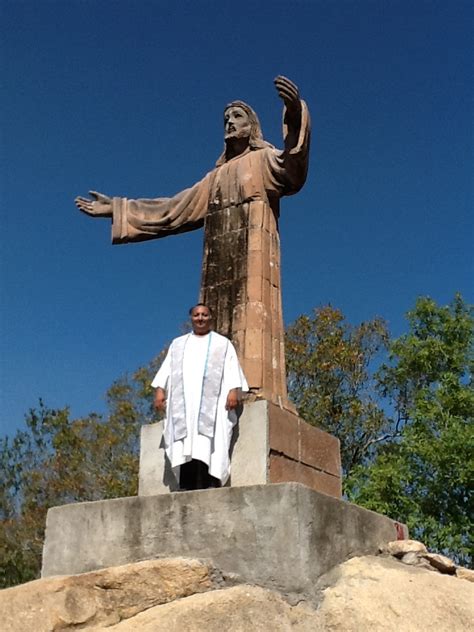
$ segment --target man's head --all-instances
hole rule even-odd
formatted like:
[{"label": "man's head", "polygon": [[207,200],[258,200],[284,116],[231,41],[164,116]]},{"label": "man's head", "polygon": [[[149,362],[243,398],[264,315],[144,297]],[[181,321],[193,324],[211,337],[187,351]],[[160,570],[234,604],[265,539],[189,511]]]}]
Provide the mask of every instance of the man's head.
[{"label": "man's head", "polygon": [[208,334],[211,329],[212,323],[212,315],[211,311],[208,306],[201,303],[198,303],[189,310],[192,325],[193,333],[197,335],[204,335]]}]

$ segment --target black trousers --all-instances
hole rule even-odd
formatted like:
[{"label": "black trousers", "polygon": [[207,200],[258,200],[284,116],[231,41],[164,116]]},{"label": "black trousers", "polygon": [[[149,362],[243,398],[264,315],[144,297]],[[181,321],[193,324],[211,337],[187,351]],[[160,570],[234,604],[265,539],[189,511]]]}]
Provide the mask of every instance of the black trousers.
[{"label": "black trousers", "polygon": [[180,466],[180,479],[179,484],[180,490],[186,491],[199,489],[216,488],[221,487],[221,483],[220,480],[210,475],[208,471],[208,466],[204,463],[193,458],[192,460]]}]

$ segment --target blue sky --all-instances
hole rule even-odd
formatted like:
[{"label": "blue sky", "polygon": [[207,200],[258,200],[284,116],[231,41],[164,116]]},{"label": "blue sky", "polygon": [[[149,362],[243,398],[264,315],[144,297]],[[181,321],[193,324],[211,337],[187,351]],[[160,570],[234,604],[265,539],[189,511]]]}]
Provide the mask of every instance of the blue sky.
[{"label": "blue sky", "polygon": [[202,231],[151,242],[111,247],[109,220],[91,219],[75,210],[74,197],[91,189],[131,197],[169,196],[193,184],[212,168],[222,149],[222,108],[232,99],[244,99],[258,111],[266,139],[281,147],[281,105],[272,85],[273,77],[281,73],[295,80],[312,113],[313,137],[309,177],[303,192],[283,201],[281,225],[284,318],[287,322],[323,303],[340,307],[353,324],[377,315],[385,318],[395,336],[405,331],[404,314],[421,294],[446,304],[458,290],[472,302],[473,257],[473,51],[472,46],[473,6],[471,2],[334,0],[237,2],[87,1],[3,1],[1,5],[2,63],[1,127],[2,131],[0,299],[1,303],[0,434],[11,434],[23,424],[24,414],[42,397],[50,408],[70,405],[73,417],[105,409],[104,393],[114,379],[148,362],[177,333],[198,293],[202,250]]}]

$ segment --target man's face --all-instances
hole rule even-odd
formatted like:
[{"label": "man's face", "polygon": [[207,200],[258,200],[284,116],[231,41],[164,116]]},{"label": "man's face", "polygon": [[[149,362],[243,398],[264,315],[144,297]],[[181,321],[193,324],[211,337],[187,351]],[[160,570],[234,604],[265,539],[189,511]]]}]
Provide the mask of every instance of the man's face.
[{"label": "man's face", "polygon": [[211,315],[209,309],[205,306],[197,306],[193,308],[191,315],[192,326],[194,334],[199,335],[205,335],[210,332],[212,320]]},{"label": "man's face", "polygon": [[251,131],[251,124],[248,115],[243,108],[236,106],[232,106],[225,111],[224,116],[224,133],[225,140],[236,138],[249,138]]}]

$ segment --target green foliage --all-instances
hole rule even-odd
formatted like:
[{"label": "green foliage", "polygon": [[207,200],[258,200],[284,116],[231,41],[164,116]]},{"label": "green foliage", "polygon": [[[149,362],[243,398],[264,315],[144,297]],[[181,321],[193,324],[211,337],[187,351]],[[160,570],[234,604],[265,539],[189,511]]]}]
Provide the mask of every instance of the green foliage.
[{"label": "green foliage", "polygon": [[419,298],[413,311],[408,313],[409,332],[390,344],[390,362],[381,367],[378,377],[382,394],[390,399],[396,414],[396,423],[400,428],[400,436],[396,442],[383,446],[369,467],[358,469],[350,483],[349,496],[355,502],[408,523],[412,535],[420,539],[430,548],[453,556],[460,563],[472,565],[472,543],[470,532],[473,512],[472,491],[474,476],[473,458],[474,436],[474,393],[472,376],[473,360],[474,320],[472,307],[466,305],[460,296],[456,296],[450,305],[441,308],[430,298]]},{"label": "green foliage", "polygon": [[0,442],[0,588],[35,579],[39,574],[46,513],[49,507],[67,503],[136,495],[137,491],[139,428],[141,424],[157,420],[152,405],[152,390],[149,384],[163,358],[162,353],[149,366],[141,368],[130,379],[126,377],[116,381],[107,392],[109,413],[105,419],[94,413],[85,418],[70,420],[69,409],[49,410],[42,402],[26,416],[26,431],[18,431],[12,440],[5,438]]},{"label": "green foliage", "polygon": [[474,329],[473,310],[457,295],[449,306],[441,307],[429,298],[420,298],[408,316],[408,333],[388,343],[388,359],[376,372],[374,362],[387,347],[388,336],[384,323],[377,319],[354,327],[347,324],[341,312],[328,306],[315,310],[312,316],[301,315],[287,330],[287,363],[290,395],[305,420],[339,437],[344,475],[344,490],[350,500],[408,524],[412,536],[420,539],[432,550],[446,553],[462,564],[472,565],[472,542],[470,532],[474,509],[472,500],[474,429],[473,349]]},{"label": "green foliage", "polygon": [[390,437],[390,423],[379,403],[371,368],[380,353],[387,347],[388,335],[385,323],[377,318],[354,327],[345,322],[344,317],[340,311],[328,305],[314,310],[313,316],[301,315],[286,331],[286,345],[289,398],[295,403],[302,418],[336,436],[340,439],[343,471],[347,479],[354,467],[367,461],[378,443]]}]

